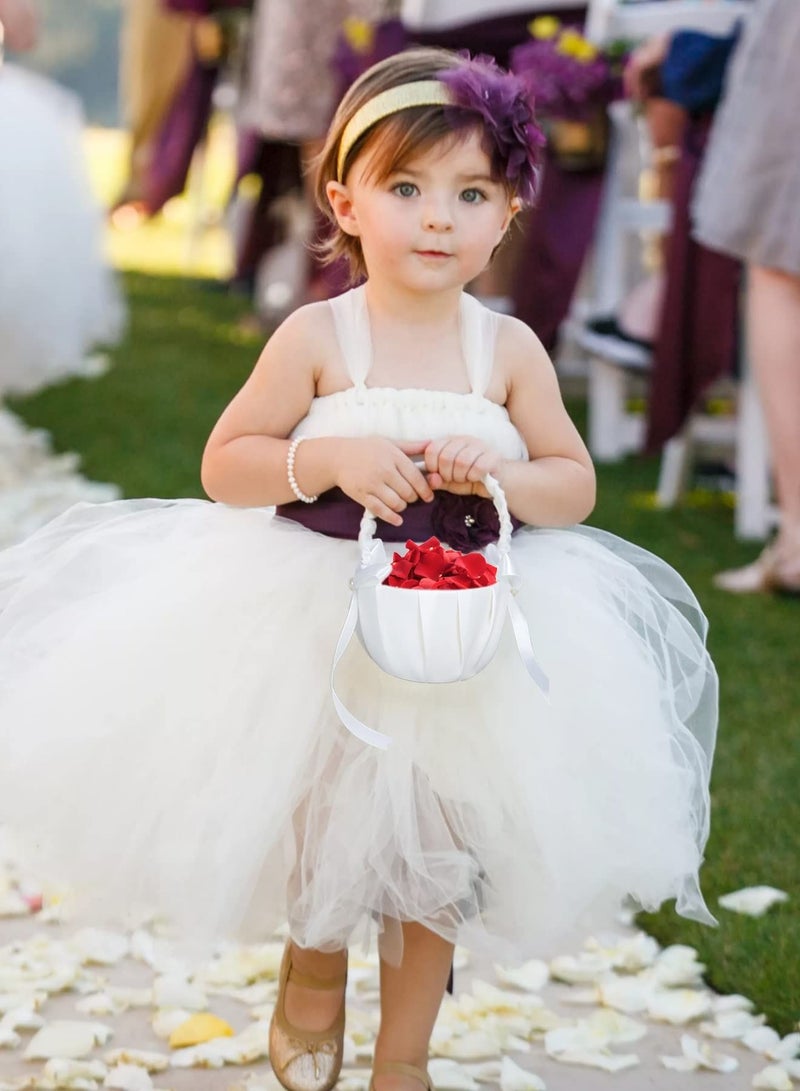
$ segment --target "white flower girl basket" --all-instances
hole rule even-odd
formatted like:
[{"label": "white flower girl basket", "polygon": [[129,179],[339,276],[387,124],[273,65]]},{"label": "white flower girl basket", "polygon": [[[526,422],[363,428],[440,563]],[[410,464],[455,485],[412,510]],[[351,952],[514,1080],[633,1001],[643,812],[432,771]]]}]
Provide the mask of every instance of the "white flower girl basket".
[{"label": "white flower girl basket", "polygon": [[519,578],[513,571],[510,556],[512,526],[504,494],[496,479],[489,475],[483,480],[498,512],[500,524],[499,540],[484,553],[497,568],[497,581],[487,586],[441,590],[388,586],[383,582],[392,569],[383,542],[375,538],[376,519],[365,511],[358,538],[362,558],[351,582],[353,594],[331,667],[331,691],[336,711],[345,726],[361,740],[385,750],[391,743],[389,737],[363,724],[344,705],[333,686],[336,668],[355,631],[368,655],[386,673],[406,681],[429,684],[453,683],[469,679],[487,667],[497,650],[507,615],[511,620],[518,649],[528,673],[546,696],[550,682],[534,658],[530,635],[523,613],[512,599],[519,587]]}]

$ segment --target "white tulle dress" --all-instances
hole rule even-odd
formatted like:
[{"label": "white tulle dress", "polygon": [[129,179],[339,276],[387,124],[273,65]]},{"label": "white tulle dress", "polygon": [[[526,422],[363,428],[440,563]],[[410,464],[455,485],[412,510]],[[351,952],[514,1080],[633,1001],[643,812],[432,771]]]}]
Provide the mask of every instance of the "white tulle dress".
[{"label": "white tulle dress", "polygon": [[121,334],[125,311],[117,287],[102,254],[102,214],[91,192],[82,144],[82,114],[76,97],[49,80],[0,60],[0,395],[31,393],[56,381],[86,371],[86,356],[97,343],[113,343]]},{"label": "white tulle dress", "polygon": [[[716,722],[716,674],[704,647],[705,619],[684,580],[658,558],[616,537],[590,528],[517,530],[511,552],[523,582],[518,596],[539,662],[551,680],[549,701],[530,680],[508,632],[488,668],[468,682],[420,685],[384,675],[354,640],[337,668],[336,689],[353,713],[394,740],[388,751],[370,747],[344,729],[332,704],[329,674],[358,558],[357,542],[317,533],[268,509],[236,509],[199,500],[139,500],[76,507],[0,559],[0,817],[28,834],[45,856],[50,873],[67,878],[110,911],[139,903],[156,906],[196,935],[264,934],[287,918],[298,943],[335,948],[378,926],[390,958],[398,920],[420,920],[445,936],[502,957],[531,955],[594,912],[608,912],[627,894],[650,908],[673,897],[681,914],[710,921],[697,881],[708,828],[708,782]],[[472,393],[369,388],[370,339],[363,293],[357,289],[331,304],[353,387],[316,400],[294,434],[306,436],[384,434],[398,439],[466,432],[481,436],[513,459],[527,455],[505,409],[484,397],[492,364],[494,315],[464,295],[461,328]]]}]

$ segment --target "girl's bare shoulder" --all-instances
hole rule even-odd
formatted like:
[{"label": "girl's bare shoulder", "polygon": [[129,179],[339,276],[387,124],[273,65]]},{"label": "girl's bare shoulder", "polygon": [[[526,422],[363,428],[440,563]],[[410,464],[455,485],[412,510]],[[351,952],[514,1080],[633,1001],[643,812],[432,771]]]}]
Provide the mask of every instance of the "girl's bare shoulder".
[{"label": "girl's bare shoulder", "polygon": [[507,315],[498,315],[495,354],[495,369],[501,375],[509,390],[515,386],[539,382],[550,384],[556,377],[551,359],[538,337],[530,327],[517,318]]}]

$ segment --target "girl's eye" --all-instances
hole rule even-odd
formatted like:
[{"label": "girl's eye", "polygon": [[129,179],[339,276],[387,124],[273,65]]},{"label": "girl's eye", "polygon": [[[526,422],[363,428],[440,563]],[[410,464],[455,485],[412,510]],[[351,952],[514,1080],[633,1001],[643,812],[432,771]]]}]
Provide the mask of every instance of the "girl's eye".
[{"label": "girl's eye", "polygon": [[467,203],[480,203],[486,199],[486,195],[480,190],[476,188],[469,188],[461,192],[461,199]]},{"label": "girl's eye", "polygon": [[399,196],[405,198],[413,197],[418,191],[415,184],[408,182],[402,182],[397,184],[393,187],[393,191]]}]

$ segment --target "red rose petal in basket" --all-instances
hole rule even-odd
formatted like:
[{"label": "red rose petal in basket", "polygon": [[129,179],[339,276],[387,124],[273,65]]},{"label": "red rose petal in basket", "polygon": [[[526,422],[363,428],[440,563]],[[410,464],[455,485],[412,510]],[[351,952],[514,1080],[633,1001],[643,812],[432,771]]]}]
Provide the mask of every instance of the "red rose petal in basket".
[{"label": "red rose petal in basket", "polygon": [[496,567],[488,563],[480,553],[463,554],[456,550],[445,549],[436,537],[432,537],[422,544],[407,541],[407,551],[404,555],[394,554],[390,573],[383,583],[389,586],[416,589],[467,589],[491,585],[496,582]]}]

